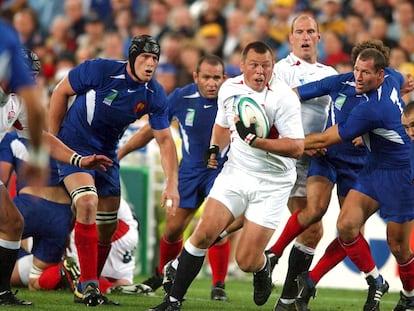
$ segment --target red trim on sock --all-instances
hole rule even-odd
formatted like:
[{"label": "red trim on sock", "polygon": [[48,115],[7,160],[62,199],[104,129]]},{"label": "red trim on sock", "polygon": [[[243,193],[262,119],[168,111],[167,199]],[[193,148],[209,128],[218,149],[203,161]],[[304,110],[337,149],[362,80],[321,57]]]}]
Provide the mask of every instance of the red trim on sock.
[{"label": "red trim on sock", "polygon": [[281,257],[285,248],[286,248],[288,244],[294,240],[299,234],[303,232],[306,228],[301,226],[298,220],[298,215],[301,210],[297,210],[291,215],[286,224],[281,234],[276,242],[270,249],[277,257]]},{"label": "red trim on sock", "polygon": [[400,277],[404,290],[409,291],[410,291],[414,290],[414,255],[412,255],[407,261],[400,263],[398,263],[398,268]]},{"label": "red trim on sock", "polygon": [[324,254],[317,263],[313,269],[309,274],[310,278],[317,284],[324,275],[332,269],[346,257],[346,253],[344,249],[339,242],[339,238],[335,238],[327,247]]},{"label": "red trim on sock", "polygon": [[108,256],[111,249],[111,243],[108,244],[101,242],[98,241],[98,245],[97,249],[98,253],[97,260],[97,275],[100,276],[103,269]]},{"label": "red trim on sock", "polygon": [[79,264],[81,272],[80,281],[81,282],[98,279],[97,274],[98,250],[98,240],[97,229],[96,224],[83,224],[77,221],[76,220],[74,228],[74,239],[78,254]]},{"label": "red trim on sock", "polygon": [[61,281],[60,268],[60,266],[61,265],[57,264],[52,266],[45,269],[40,276],[38,280],[38,283],[41,288],[45,290],[52,290],[57,289]]},{"label": "red trim on sock", "polygon": [[160,254],[159,265],[157,269],[158,274],[163,274],[163,267],[171,260],[177,258],[182,248],[183,242],[181,238],[179,241],[172,242],[168,242],[163,235],[160,241]]},{"label": "red trim on sock", "polygon": [[107,290],[115,285],[112,282],[105,278],[100,277],[99,280],[99,288],[102,294],[103,293],[107,293]]},{"label": "red trim on sock", "polygon": [[222,244],[216,244],[212,246],[208,249],[208,257],[209,263],[211,267],[212,273],[212,283],[213,287],[217,282],[223,282],[224,284],[228,269],[228,265],[230,253],[230,242],[227,238],[227,241]]},{"label": "red trim on sock", "polygon": [[360,271],[367,273],[373,270],[376,266],[371,253],[369,245],[361,233],[359,233],[356,237],[349,241],[344,241],[339,238],[341,244],[346,252],[347,255]]}]

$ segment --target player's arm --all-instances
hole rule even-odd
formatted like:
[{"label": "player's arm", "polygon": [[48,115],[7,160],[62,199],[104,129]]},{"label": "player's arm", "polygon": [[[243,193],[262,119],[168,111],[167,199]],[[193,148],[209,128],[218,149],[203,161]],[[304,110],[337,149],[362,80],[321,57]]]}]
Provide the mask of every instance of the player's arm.
[{"label": "player's arm", "polygon": [[154,137],[153,131],[152,130],[149,124],[145,124],[145,125],[136,131],[133,136],[131,136],[129,140],[119,149],[117,156],[120,161],[123,157],[124,157],[131,152],[135,150],[143,147],[149,143]]},{"label": "player's arm", "polygon": [[305,149],[315,149],[324,148],[342,142],[342,138],[340,137],[337,124],[335,124],[323,132],[321,133],[315,133],[309,134],[305,136]]},{"label": "player's arm", "polygon": [[50,156],[55,159],[61,162],[74,165],[86,169],[100,169],[106,172],[106,166],[112,166],[113,164],[112,160],[107,157],[103,155],[97,155],[81,156],[73,150],[67,146],[60,140],[55,136],[47,132],[44,132],[45,137],[50,149]]},{"label": "player's arm", "polygon": [[230,141],[230,130],[215,123],[213,127],[211,140],[209,149],[205,152],[204,156],[204,160],[208,168],[214,169],[218,169],[218,162],[216,159],[218,153],[219,155],[220,150],[224,150],[229,145]]},{"label": "player's arm", "polygon": [[304,139],[296,139],[285,137],[283,138],[276,139],[260,138],[256,138],[252,146],[269,152],[283,156],[294,158],[299,158],[303,154],[304,148]]},{"label": "player's arm", "polygon": [[57,134],[60,128],[62,122],[67,111],[68,102],[68,98],[73,95],[75,95],[75,92],[69,82],[68,76],[67,76],[59,82],[55,88],[51,96],[48,117],[48,124],[49,132],[55,135]]},{"label": "player's arm", "polygon": [[175,215],[175,211],[179,206],[178,179],[178,159],[175,144],[171,132],[170,128],[167,128],[159,130],[153,130],[153,134],[160,148],[161,162],[164,172],[166,176],[166,184],[162,196],[161,205],[168,207],[167,212],[169,212],[173,215]]}]

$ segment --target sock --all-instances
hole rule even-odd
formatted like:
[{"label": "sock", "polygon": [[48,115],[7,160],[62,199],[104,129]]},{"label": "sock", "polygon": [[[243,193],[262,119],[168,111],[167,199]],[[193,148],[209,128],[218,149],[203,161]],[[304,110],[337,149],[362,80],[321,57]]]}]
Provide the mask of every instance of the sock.
[{"label": "sock", "polygon": [[100,276],[103,269],[108,256],[111,249],[111,243],[107,243],[101,242],[98,241],[97,254],[98,254],[97,259],[97,274],[98,278]]},{"label": "sock", "polygon": [[105,278],[100,277],[99,280],[99,289],[101,292],[102,293],[107,293],[107,290],[115,285],[107,279]]},{"label": "sock", "polygon": [[400,278],[401,282],[402,282],[403,288],[405,291],[410,292],[414,290],[414,255],[412,255],[406,262],[398,263],[398,266]]},{"label": "sock", "polygon": [[274,245],[270,249],[270,251],[280,258],[282,255],[284,250],[290,242],[291,242],[301,233],[306,229],[299,224],[297,216],[301,210],[298,210],[292,214],[288,220],[280,236]]},{"label": "sock", "polygon": [[177,257],[179,254],[182,248],[182,244],[183,242],[181,238],[179,241],[172,242],[168,242],[165,238],[164,236],[163,236],[160,241],[160,254],[159,265],[157,269],[158,274],[161,275],[163,274],[163,267],[171,260]]},{"label": "sock", "polygon": [[[3,242],[1,247],[0,245],[0,292],[7,291],[11,289],[10,279],[12,274],[13,269],[16,262],[19,248],[13,249],[3,246]],[[9,242],[11,241],[0,240],[1,241]],[[20,246],[20,241],[18,245]]]},{"label": "sock", "polygon": [[376,266],[371,254],[369,246],[367,242],[360,232],[355,238],[350,241],[344,241],[340,239],[340,243],[344,248],[348,257],[349,257],[359,270],[365,273],[372,271]]},{"label": "sock", "polygon": [[317,284],[323,276],[339,263],[346,258],[346,253],[344,249],[339,242],[339,238],[335,238],[329,245],[326,249],[324,254],[317,263],[313,269],[309,274],[310,278]]},{"label": "sock", "polygon": [[59,286],[62,280],[60,273],[60,266],[61,265],[57,264],[52,266],[45,269],[40,276],[38,280],[38,283],[41,288],[46,290],[50,290],[57,289]]},{"label": "sock", "polygon": [[93,280],[97,281],[97,264],[98,240],[96,224],[83,224],[76,221],[74,229],[74,239],[78,254],[79,263],[81,274],[80,278],[80,282],[83,282]]},{"label": "sock", "polygon": [[297,276],[301,273],[309,270],[313,258],[313,254],[308,254],[301,250],[297,247],[293,246],[290,253],[289,260],[288,269],[281,296],[282,298],[292,299],[296,297],[298,293],[298,290],[296,280]]},{"label": "sock", "polygon": [[[172,286],[169,297],[170,296],[182,302],[183,298],[192,282],[198,274],[202,267],[205,257],[207,250],[198,249],[192,245],[188,239],[183,249],[182,250],[178,260],[179,264],[177,268],[176,277]],[[192,253],[196,255],[192,255]]]},{"label": "sock", "polygon": [[212,246],[208,250],[208,257],[209,261],[212,271],[212,283],[213,287],[217,282],[225,283],[225,279],[227,274],[229,258],[230,254],[230,241],[227,239],[225,243]]}]

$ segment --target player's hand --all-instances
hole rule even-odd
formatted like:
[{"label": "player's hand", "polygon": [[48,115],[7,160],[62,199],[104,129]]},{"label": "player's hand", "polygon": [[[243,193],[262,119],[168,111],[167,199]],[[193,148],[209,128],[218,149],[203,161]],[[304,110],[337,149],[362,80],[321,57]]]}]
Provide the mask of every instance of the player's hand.
[{"label": "player's hand", "polygon": [[327,151],[327,149],[325,148],[319,148],[317,149],[308,149],[304,151],[304,155],[305,154],[312,157],[317,157],[326,155]]},{"label": "player's hand", "polygon": [[361,136],[359,136],[355,138],[352,141],[353,145],[356,147],[362,147],[364,146],[364,142]]},{"label": "player's hand", "polygon": [[103,171],[107,171],[107,166],[110,166],[109,167],[113,166],[113,161],[107,157],[103,155],[98,155],[95,154],[87,156],[83,156],[80,163],[82,168],[90,170],[99,169]]},{"label": "player's hand", "polygon": [[253,119],[250,120],[250,125],[249,127],[245,127],[245,126],[238,116],[235,116],[235,123],[237,131],[241,139],[245,141],[247,143],[252,146],[257,137],[256,132],[256,127]]},{"label": "player's hand", "polygon": [[215,169],[217,169],[218,165],[218,161],[216,159],[217,155],[219,152],[219,146],[217,145],[211,145],[207,151],[204,154],[203,158],[204,162],[208,168]]},{"label": "player's hand", "polygon": [[172,184],[167,181],[166,185],[162,194],[161,202],[161,206],[166,209],[167,214],[170,214],[171,216],[175,216],[177,208],[179,207],[180,200],[177,185]]}]

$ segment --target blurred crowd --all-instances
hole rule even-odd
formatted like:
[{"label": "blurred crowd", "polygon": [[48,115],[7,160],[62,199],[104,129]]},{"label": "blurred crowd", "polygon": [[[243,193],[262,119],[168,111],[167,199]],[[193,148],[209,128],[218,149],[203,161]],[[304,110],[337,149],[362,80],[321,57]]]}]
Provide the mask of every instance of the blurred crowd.
[{"label": "blurred crowd", "polygon": [[406,73],[414,74],[414,2],[407,0],[257,0],[70,0],[9,0],[2,3],[1,14],[11,22],[17,30],[23,43],[39,55],[42,66],[42,75],[40,80],[44,85],[46,93],[75,65],[87,59],[99,57],[123,60],[127,58],[127,49],[131,36],[147,33],[153,35],[161,44],[161,57],[156,76],[167,92],[191,82],[196,63],[202,53],[213,53],[223,58],[228,76],[239,75],[239,60],[241,49],[252,40],[262,40],[274,49],[277,61],[289,53],[288,35],[292,18],[300,12],[307,12],[316,16],[323,34],[319,49],[319,61],[337,68],[339,72],[351,70],[350,52],[355,43],[368,38],[381,40],[391,49],[390,66]]}]

